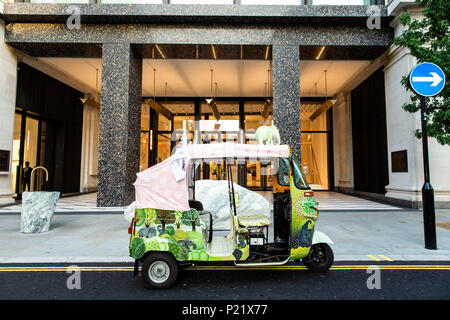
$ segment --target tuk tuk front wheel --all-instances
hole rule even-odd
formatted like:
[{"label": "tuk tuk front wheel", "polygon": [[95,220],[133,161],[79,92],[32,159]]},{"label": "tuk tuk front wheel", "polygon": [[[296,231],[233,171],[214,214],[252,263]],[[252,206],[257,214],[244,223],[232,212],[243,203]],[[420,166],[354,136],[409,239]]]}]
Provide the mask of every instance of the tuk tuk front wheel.
[{"label": "tuk tuk front wheel", "polygon": [[324,272],[328,270],[332,265],[334,260],[334,256],[333,252],[331,248],[328,244],[324,243],[319,243],[312,246],[310,252],[308,256],[302,259],[304,264],[310,271],[315,272]]},{"label": "tuk tuk front wheel", "polygon": [[149,254],[142,265],[142,274],[146,287],[154,289],[167,289],[171,287],[175,282],[177,278],[178,272],[178,265],[176,261],[172,255],[167,253],[159,252]]}]

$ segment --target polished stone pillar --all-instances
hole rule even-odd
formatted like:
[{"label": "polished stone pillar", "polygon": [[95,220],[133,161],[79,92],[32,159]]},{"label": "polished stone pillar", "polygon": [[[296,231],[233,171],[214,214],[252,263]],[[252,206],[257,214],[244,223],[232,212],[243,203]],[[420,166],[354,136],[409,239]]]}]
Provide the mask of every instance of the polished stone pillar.
[{"label": "polished stone pillar", "polygon": [[140,123],[142,88],[142,59],[129,43],[104,43],[103,48],[100,125],[97,205],[102,207],[109,206],[127,206],[134,200],[134,188],[133,183],[136,179],[136,174],[139,170],[140,142]]},{"label": "polished stone pillar", "polygon": [[279,130],[282,144],[288,144],[296,158],[300,163],[301,151],[300,92],[299,46],[287,45],[273,45],[272,50],[272,66],[273,88],[273,108],[274,124]]}]

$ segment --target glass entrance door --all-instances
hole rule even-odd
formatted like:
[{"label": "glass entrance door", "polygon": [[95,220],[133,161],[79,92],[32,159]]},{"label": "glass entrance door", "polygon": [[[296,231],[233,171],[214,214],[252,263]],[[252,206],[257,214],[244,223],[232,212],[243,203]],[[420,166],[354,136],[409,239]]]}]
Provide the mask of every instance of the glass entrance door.
[{"label": "glass entrance door", "polygon": [[19,194],[22,189],[22,165],[20,161],[21,138],[22,120],[22,114],[16,113],[14,119],[14,125],[13,148],[12,155],[11,178],[11,191]]},{"label": "glass entrance door", "polygon": [[[269,190],[273,186],[272,181],[271,170],[270,163],[265,165],[258,161],[247,161],[246,168],[246,186],[257,189]],[[266,118],[264,118],[261,114],[264,105],[257,105],[253,104],[253,105],[246,106],[246,112],[251,112],[251,114],[245,114],[245,122],[246,144],[257,144],[255,132],[261,126],[272,126],[272,115]]]},{"label": "glass entrance door", "polygon": [[329,140],[331,133],[331,110],[319,113],[322,102],[313,101],[302,104],[301,121],[301,169],[306,178],[308,183],[313,190],[328,190],[333,187],[330,184],[332,173],[330,162]]},{"label": "glass entrance door", "polygon": [[312,133],[301,133],[301,152],[302,156],[301,161],[302,171],[306,178],[308,183],[313,190],[325,190],[329,189],[329,179],[328,174],[329,170],[328,165],[328,132],[316,132]]},{"label": "glass entrance door", "polygon": [[[39,170],[34,173],[33,186],[31,184],[32,179],[31,174],[32,169],[38,166],[43,166],[50,170],[49,166],[53,166],[53,146],[55,137],[53,130],[55,126],[49,126],[49,122],[38,118],[20,113],[16,113],[14,124],[13,150],[11,180],[11,190],[16,193],[16,198],[20,199],[22,192],[31,190],[36,191],[44,190],[50,186],[52,182],[52,177],[48,177],[49,181],[47,183],[44,170]],[[50,129],[53,133],[49,136]]]},{"label": "glass entrance door", "polygon": [[24,143],[23,162],[24,164],[29,163],[29,166],[33,168],[37,166],[38,144],[38,138],[39,120],[26,116],[25,130]]}]

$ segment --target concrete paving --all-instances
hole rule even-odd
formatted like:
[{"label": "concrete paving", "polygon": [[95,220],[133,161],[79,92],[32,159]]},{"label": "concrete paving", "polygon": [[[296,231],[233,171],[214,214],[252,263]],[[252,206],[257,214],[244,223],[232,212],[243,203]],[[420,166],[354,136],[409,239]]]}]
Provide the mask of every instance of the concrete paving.
[{"label": "concrete paving", "polygon": [[[93,193],[87,193],[79,195],[71,196],[63,196],[58,200],[55,211],[58,213],[62,212],[79,213],[110,213],[123,212],[125,207],[96,207],[97,193],[95,192]],[[21,202],[15,203],[14,203],[0,207],[0,213],[20,213],[22,208]]]},{"label": "concrete paving", "polygon": [[10,196],[0,196],[0,210],[3,207],[9,207],[14,205],[15,203],[15,199],[14,199]]},{"label": "concrete paving", "polygon": [[[124,262],[133,261],[128,256],[128,246],[129,236],[127,232],[128,224],[121,213],[98,213],[94,214],[84,213],[63,213],[54,215],[50,231],[42,234],[20,234],[20,214],[4,213],[0,215],[0,263],[78,262]],[[442,223],[443,227],[437,227],[438,250],[424,250],[422,212],[417,210],[403,210],[399,211],[377,211],[321,212],[316,229],[326,233],[336,243],[332,245],[336,261],[388,261],[392,260],[427,261],[437,260],[450,262],[450,230],[445,227],[450,221],[450,210],[436,210],[436,221]]]},{"label": "concrete paving", "polygon": [[[337,260],[370,260],[374,261],[383,260],[414,260],[418,261],[425,260],[450,260],[450,228],[436,227],[438,250],[429,250],[424,248],[424,235],[422,210],[404,210],[402,211],[360,212],[321,212],[315,228],[330,236],[335,243],[333,249]],[[450,210],[436,210],[436,222],[445,223],[450,222]]]},{"label": "concrete paving", "polygon": [[20,233],[20,214],[6,214],[0,215],[0,262],[102,262],[120,262],[133,261],[128,256],[128,249],[129,235],[127,231],[129,225],[121,213],[117,214],[57,214],[53,216],[51,227],[48,232],[39,234],[26,234]]},{"label": "concrete paving", "polygon": [[[382,203],[346,194],[328,191],[315,191],[314,197],[319,204],[320,211],[341,211],[345,208],[346,211],[391,211],[401,210],[405,209],[394,205]],[[123,211],[126,207],[96,207],[97,193],[89,193],[75,196],[68,196],[62,197],[58,200],[56,208],[56,213],[65,212],[76,213],[80,212],[85,213],[94,213],[98,212],[105,213],[114,213]],[[12,198],[4,198],[4,201],[10,201],[8,205],[1,206],[0,201],[0,213],[20,213],[22,207],[20,203],[15,204]],[[255,191],[267,199],[271,203],[273,203],[272,191]]]}]

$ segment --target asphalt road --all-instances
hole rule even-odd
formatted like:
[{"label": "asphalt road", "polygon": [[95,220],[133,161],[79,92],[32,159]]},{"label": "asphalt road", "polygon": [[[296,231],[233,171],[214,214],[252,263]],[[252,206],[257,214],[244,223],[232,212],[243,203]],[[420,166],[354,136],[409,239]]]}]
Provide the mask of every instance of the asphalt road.
[{"label": "asphalt road", "polygon": [[[264,270],[237,270],[233,267],[201,268],[194,270],[181,270],[176,285],[168,290],[158,291],[146,289],[140,276],[132,279],[132,264],[80,264],[80,289],[67,289],[68,278],[74,273],[67,273],[67,264],[0,265],[0,299],[27,299],[101,300],[105,299],[148,300],[258,300],[262,301],[266,300],[329,299],[397,300],[416,299],[420,300],[435,299],[450,299],[450,262],[383,262],[359,262],[335,263],[333,269],[324,274],[317,274],[306,271],[302,265],[296,264]],[[367,265],[379,265],[379,288],[368,289],[367,283],[369,276],[374,276],[373,272],[367,273]],[[75,281],[70,282],[75,285]]]}]

